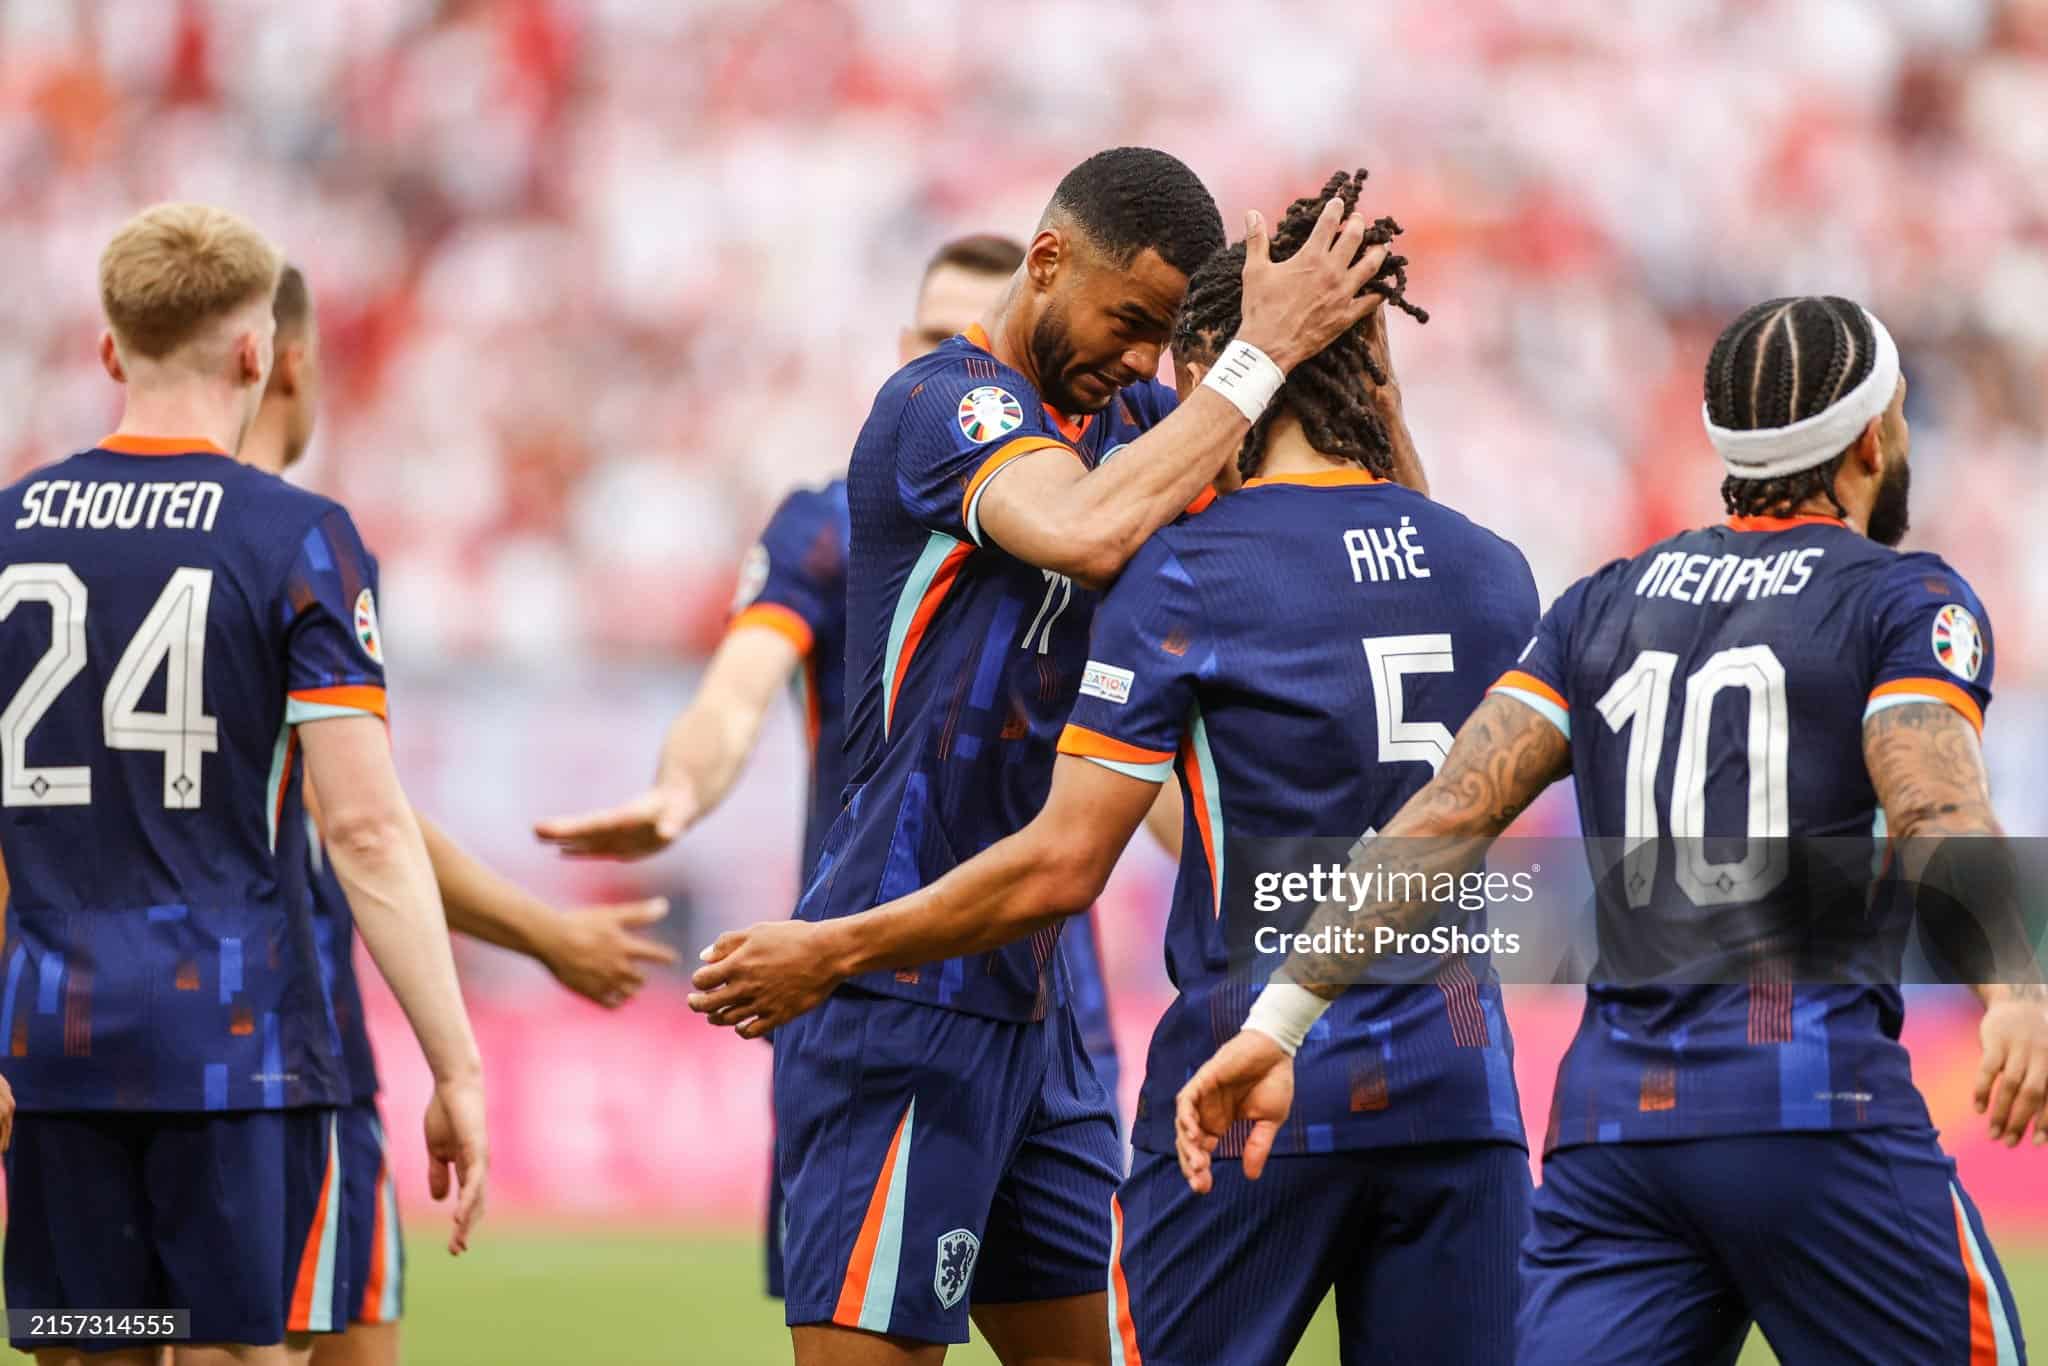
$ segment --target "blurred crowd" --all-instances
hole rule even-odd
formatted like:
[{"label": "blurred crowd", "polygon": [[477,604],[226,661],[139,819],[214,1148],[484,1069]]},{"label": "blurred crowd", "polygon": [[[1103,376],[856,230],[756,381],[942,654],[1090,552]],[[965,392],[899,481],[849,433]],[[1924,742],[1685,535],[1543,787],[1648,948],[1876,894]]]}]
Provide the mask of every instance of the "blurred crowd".
[{"label": "blurred crowd", "polygon": [[[657,867],[566,866],[530,843],[531,819],[624,796],[645,779],[661,728],[720,629],[740,554],[785,489],[835,473],[892,358],[927,253],[963,231],[1028,233],[1058,176],[1092,150],[1135,141],[1175,151],[1207,179],[1234,236],[1249,205],[1275,212],[1340,166],[1372,169],[1368,208],[1398,217],[1428,327],[1393,323],[1396,365],[1436,492],[1525,547],[1546,600],[1599,561],[1718,514],[1718,471],[1699,428],[1700,374],[1714,333],[1749,302],[1783,292],[1843,292],[1879,310],[1902,343],[1914,430],[1916,542],[1947,554],[1990,604],[2000,647],[1994,774],[2011,829],[2048,829],[2048,783],[2030,758],[2048,738],[2048,556],[2041,450],[2048,406],[2048,0],[1302,0],[1283,6],[1180,2],[893,0],[0,0],[0,474],[10,477],[93,439],[113,423],[118,397],[94,361],[96,254],[114,227],[145,202],[172,197],[219,201],[260,221],[309,273],[324,333],[325,411],[303,478],[347,501],[384,564],[383,614],[406,721],[395,733],[414,794],[512,872],[561,897],[677,892],[676,936],[784,913],[794,898],[799,735],[784,719],[730,807]],[[1166,865],[1144,853],[1104,922],[1118,974],[1155,971]],[[1569,827],[1568,794],[1557,794],[1543,828]]]},{"label": "blurred crowd", "polygon": [[738,554],[783,489],[834,472],[890,359],[924,254],[948,235],[983,228],[1026,235],[1058,174],[1098,146],[1139,141],[1175,151],[1207,178],[1234,233],[1248,204],[1276,210],[1341,164],[1373,169],[1372,209],[1399,217],[1430,326],[1394,325],[1398,367],[1439,493],[1525,546],[1547,597],[1599,560],[1716,513],[1715,470],[1698,428],[1699,373],[1714,331],[1747,303],[1777,292],[1844,292],[1878,309],[1901,340],[1910,379],[1919,526],[1975,580],[1997,621],[2003,685],[2044,681],[2030,644],[2048,634],[2039,450],[2048,411],[2048,3],[1946,0],[1317,0],[1283,7],[1012,0],[997,9],[942,0],[332,0],[0,0],[0,404],[11,416],[0,472],[16,473],[99,434],[115,401],[94,360],[93,258],[111,228],[141,203],[170,196],[215,199],[257,218],[309,272],[325,330],[328,403],[306,477],[348,501],[384,562],[390,636],[411,661],[690,658],[715,638]]}]

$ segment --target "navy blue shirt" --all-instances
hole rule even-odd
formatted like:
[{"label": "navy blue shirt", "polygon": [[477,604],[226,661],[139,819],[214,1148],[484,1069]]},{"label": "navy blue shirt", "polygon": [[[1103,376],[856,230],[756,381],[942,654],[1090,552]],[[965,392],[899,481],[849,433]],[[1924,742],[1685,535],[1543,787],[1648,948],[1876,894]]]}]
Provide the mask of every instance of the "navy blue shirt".
[{"label": "navy blue shirt", "polygon": [[[1014,557],[982,537],[976,510],[990,478],[1011,460],[1040,449],[1065,449],[1090,469],[1167,415],[1174,396],[1155,382],[1131,386],[1083,423],[1071,422],[1048,408],[1022,374],[994,359],[976,328],[903,367],[883,386],[855,446],[847,478],[851,534],[847,589],[848,799],[826,840],[796,915],[813,921],[857,913],[927,885],[973,854],[1022,828],[1040,810],[1049,790],[1057,738],[1079,688],[1096,593]],[[1035,1020],[1066,993],[1056,927],[990,953],[853,979],[858,988],[997,1018]]]},{"label": "navy blue shirt", "polygon": [[[1178,772],[1185,812],[1183,854],[1167,928],[1166,969],[1178,992],[1154,1032],[1132,1140],[1141,1150],[1171,1152],[1175,1091],[1242,1024],[1263,979],[1232,960],[1231,946],[1265,918],[1230,896],[1229,851],[1252,841],[1355,835],[1383,824],[1432,776],[1461,725],[1537,620],[1537,591],[1525,560],[1509,543],[1420,494],[1354,469],[1255,481],[1150,538],[1097,609],[1085,677],[1060,750],[1154,782]],[[1388,984],[1353,987],[1314,1025],[1296,1060],[1296,1100],[1275,1152],[1311,1152],[1445,1141],[1523,1141],[1510,1038],[1494,972],[1484,955],[1383,963]],[[1483,912],[1472,912],[1463,927],[1483,930]]]},{"label": "navy blue shirt", "polygon": [[12,883],[0,993],[0,1066],[23,1110],[226,1110],[341,1103],[348,1091],[315,944],[295,726],[325,717],[386,712],[374,566],[342,507],[190,440],[111,439],[0,491],[0,845]]},{"label": "navy blue shirt", "polygon": [[[1853,946],[1872,985],[1798,985],[1769,957],[1730,962],[1736,947],[1798,942],[1822,910],[1791,865],[1804,839],[1874,839],[1884,832],[1861,746],[1865,718],[1902,701],[1949,704],[1981,729],[1994,664],[1988,617],[1967,582],[1937,556],[1886,549],[1831,518],[1747,518],[1681,534],[1576,583],[1551,607],[1517,667],[1497,683],[1568,734],[1582,829],[1593,842],[1642,850],[1602,902],[1601,951],[1580,1032],[1559,1068],[1551,1145],[1929,1123],[1899,1039],[1904,1003],[1896,984],[1903,927],[1876,925]],[[1665,981],[1633,970],[1648,961]]]}]

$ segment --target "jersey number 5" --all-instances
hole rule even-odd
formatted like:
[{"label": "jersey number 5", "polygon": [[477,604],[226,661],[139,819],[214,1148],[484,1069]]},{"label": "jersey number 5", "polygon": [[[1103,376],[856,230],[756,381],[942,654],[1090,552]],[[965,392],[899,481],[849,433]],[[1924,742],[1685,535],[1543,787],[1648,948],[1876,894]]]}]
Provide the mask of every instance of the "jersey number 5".
[{"label": "jersey number 5", "polygon": [[1454,736],[1441,722],[1410,721],[1404,715],[1403,678],[1412,673],[1450,673],[1454,671],[1452,639],[1448,632],[1363,638],[1374,701],[1379,763],[1412,761],[1428,763],[1434,775],[1450,750]]},{"label": "jersey number 5", "polygon": [[[1719,905],[1754,900],[1771,892],[1788,876],[1789,786],[1789,740],[1786,672],[1770,646],[1753,645],[1720,650],[1688,677],[1671,792],[1669,831],[1675,842],[1677,884],[1697,906]],[[1613,732],[1629,731],[1624,798],[1624,879],[1631,907],[1649,904],[1655,875],[1659,830],[1656,789],[1678,656],[1666,651],[1644,650],[1601,699],[1596,708]],[[1716,864],[1706,856],[1706,782],[1711,766],[1708,743],[1716,698],[1730,688],[1747,693],[1745,736],[1747,791],[1745,832],[1749,844],[1740,860]]]},{"label": "jersey number 5", "polygon": [[[211,569],[176,569],[116,664],[101,701],[104,744],[113,749],[159,751],[163,756],[163,804],[170,810],[198,809],[201,799],[201,756],[218,750],[218,722],[203,711],[203,665],[207,615],[213,578]],[[51,621],[51,643],[0,714],[0,806],[84,806],[91,802],[91,769],[86,765],[31,767],[27,762],[28,736],[86,664],[87,588],[70,567],[60,564],[15,564],[0,573],[0,623],[26,602],[48,605]],[[163,711],[142,711],[140,701],[161,668],[166,673]]]}]

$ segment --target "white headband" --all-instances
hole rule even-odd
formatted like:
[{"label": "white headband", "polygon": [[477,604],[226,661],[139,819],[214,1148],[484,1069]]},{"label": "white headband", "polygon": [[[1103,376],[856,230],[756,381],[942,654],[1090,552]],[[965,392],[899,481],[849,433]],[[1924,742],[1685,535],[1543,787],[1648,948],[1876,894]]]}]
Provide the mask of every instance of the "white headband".
[{"label": "white headband", "polygon": [[1752,430],[1717,427],[1703,403],[1702,414],[1709,437],[1730,475],[1742,479],[1767,479],[1792,474],[1826,462],[1854,442],[1871,420],[1882,415],[1889,406],[1900,376],[1899,358],[1892,336],[1875,316],[1864,309],[1875,339],[1875,358],[1871,371],[1855,388],[1818,413],[1785,426]]}]

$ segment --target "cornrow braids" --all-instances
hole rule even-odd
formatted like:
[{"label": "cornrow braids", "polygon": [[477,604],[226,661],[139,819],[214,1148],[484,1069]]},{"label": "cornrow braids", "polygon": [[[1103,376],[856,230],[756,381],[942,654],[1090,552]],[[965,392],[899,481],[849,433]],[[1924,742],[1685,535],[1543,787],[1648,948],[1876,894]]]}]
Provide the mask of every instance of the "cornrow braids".
[{"label": "cornrow braids", "polygon": [[[1719,336],[1710,354],[1705,373],[1705,396],[1709,419],[1717,426],[1737,430],[1761,430],[1787,426],[1824,411],[1868,376],[1875,364],[1876,339],[1867,316],[1857,304],[1834,295],[1776,298],[1748,309]],[[1725,478],[1721,489],[1725,506],[1732,515],[1762,515],[1787,511],[1821,494],[1843,512],[1833,486],[1845,452],[1814,468],[1770,479]]]},{"label": "cornrow braids", "polygon": [[[1389,379],[1369,349],[1370,319],[1355,325],[1288,375],[1277,400],[1248,432],[1239,455],[1239,470],[1249,478],[1261,467],[1271,424],[1283,409],[1295,416],[1316,451],[1353,462],[1384,478],[1392,473],[1392,449],[1386,429],[1366,390],[1366,382],[1383,386]],[[1243,242],[1215,253],[1192,274],[1177,325],[1173,348],[1178,356],[1211,362],[1242,323]],[[1294,200],[1273,232],[1269,245],[1271,260],[1290,258],[1308,240],[1328,199],[1341,199],[1347,213],[1355,211],[1367,170],[1334,172],[1317,195]],[[1367,287],[1422,324],[1429,314],[1406,298],[1408,259],[1390,253]],[[1392,217],[1381,217],[1367,230],[1361,250],[1390,243],[1403,229]]]}]

